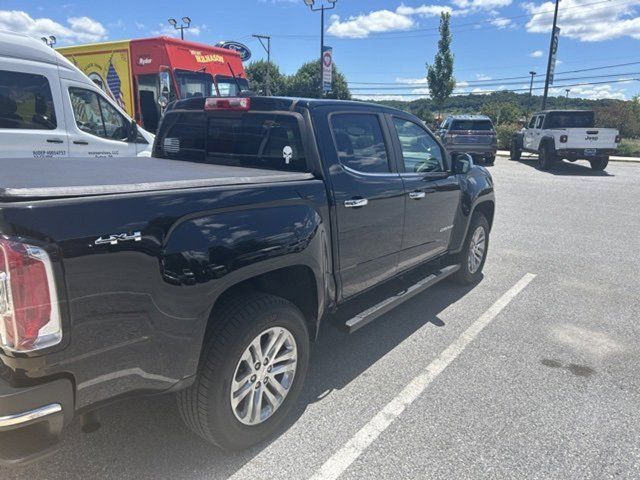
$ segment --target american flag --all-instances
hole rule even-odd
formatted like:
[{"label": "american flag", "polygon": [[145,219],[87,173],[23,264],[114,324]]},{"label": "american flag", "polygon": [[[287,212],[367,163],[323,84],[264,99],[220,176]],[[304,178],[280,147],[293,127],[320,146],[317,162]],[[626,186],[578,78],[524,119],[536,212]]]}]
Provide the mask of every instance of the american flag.
[{"label": "american flag", "polygon": [[120,78],[115,69],[111,58],[109,65],[108,71],[106,77],[107,82],[109,89],[113,96],[116,101],[120,107],[125,108],[124,102],[122,96],[121,86],[121,82]]}]

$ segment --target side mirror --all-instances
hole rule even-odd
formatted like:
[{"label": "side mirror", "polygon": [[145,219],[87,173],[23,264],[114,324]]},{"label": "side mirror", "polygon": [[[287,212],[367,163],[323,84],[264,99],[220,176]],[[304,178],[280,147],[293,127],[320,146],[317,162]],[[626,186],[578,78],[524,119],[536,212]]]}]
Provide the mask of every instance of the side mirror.
[{"label": "side mirror", "polygon": [[130,142],[135,142],[138,136],[138,128],[136,123],[135,120],[131,120],[131,122],[129,126],[128,138],[126,139]]},{"label": "side mirror", "polygon": [[469,172],[474,165],[472,156],[466,153],[453,153],[452,155],[454,162],[455,173],[461,174],[465,174]]},{"label": "side mirror", "polygon": [[164,95],[163,95],[159,97],[157,101],[163,111],[165,109],[169,102],[168,98]]}]

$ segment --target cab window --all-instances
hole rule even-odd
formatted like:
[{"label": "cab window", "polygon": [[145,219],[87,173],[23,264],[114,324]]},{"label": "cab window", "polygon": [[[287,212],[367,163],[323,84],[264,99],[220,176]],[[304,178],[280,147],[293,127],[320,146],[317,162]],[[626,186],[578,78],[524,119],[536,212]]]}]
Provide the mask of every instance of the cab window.
[{"label": "cab window", "polygon": [[399,141],[401,147],[405,170],[407,173],[422,173],[443,172],[447,171],[442,150],[437,142],[431,135],[418,125],[413,122],[403,119],[394,117],[393,121]]},{"label": "cab window", "polygon": [[544,117],[545,116],[541,115],[537,117],[536,125],[535,127],[536,129],[540,129],[541,128],[543,123]]},{"label": "cab window", "polygon": [[341,164],[353,170],[365,173],[389,173],[390,169],[387,151],[378,115],[374,114],[362,114],[358,113],[350,114],[335,114],[331,118],[331,127],[339,160]]},{"label": "cab window", "polygon": [[0,70],[0,128],[13,129],[55,130],[57,124],[52,95],[49,83],[45,76],[33,74]]},{"label": "cab window", "polygon": [[537,116],[533,116],[530,120],[528,127],[529,128],[535,128],[537,118],[538,118]]},{"label": "cab window", "polygon": [[96,92],[84,89],[72,87],[69,91],[75,119],[77,127],[84,132],[103,138],[111,140],[127,141],[129,128],[129,123],[109,102]]}]

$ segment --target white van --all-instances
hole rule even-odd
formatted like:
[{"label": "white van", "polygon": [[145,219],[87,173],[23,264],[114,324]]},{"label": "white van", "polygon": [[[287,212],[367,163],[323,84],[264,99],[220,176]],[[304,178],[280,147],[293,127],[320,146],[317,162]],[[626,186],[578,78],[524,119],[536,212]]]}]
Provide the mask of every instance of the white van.
[{"label": "white van", "polygon": [[25,35],[0,30],[0,158],[22,158],[26,157],[49,158],[75,156],[103,158],[125,156],[150,156],[154,136],[136,125],[125,112],[82,72],[64,57],[42,41]]}]

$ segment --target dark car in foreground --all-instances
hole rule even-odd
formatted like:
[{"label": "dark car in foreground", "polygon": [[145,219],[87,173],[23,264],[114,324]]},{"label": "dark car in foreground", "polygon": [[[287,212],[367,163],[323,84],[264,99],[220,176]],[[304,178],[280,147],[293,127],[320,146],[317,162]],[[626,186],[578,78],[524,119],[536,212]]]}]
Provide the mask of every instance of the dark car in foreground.
[{"label": "dark car in foreground", "polygon": [[303,386],[309,359],[309,347],[324,320],[357,296],[418,266],[431,272],[414,285],[350,318],[344,327],[352,332],[447,276],[466,284],[479,281],[486,257],[495,204],[492,177],[463,154],[452,158],[415,116],[388,107],[352,102],[253,97],[249,98],[195,98],[176,102],[163,118],[154,146],[155,158],[111,159],[108,164],[85,158],[5,160],[0,185],[0,456],[3,462],[19,463],[35,459],[55,448],[65,427],[79,415],[87,432],[98,426],[97,411],[102,405],[132,395],[175,392],[184,422],[204,439],[227,449],[246,448],[273,434],[295,402]]},{"label": "dark car in foreground", "polygon": [[493,165],[495,161],[498,145],[496,132],[493,124],[490,118],[482,115],[453,115],[446,118],[442,124],[439,131],[439,135],[446,149],[450,152],[461,152],[468,153],[477,162],[483,162],[487,165]]}]

